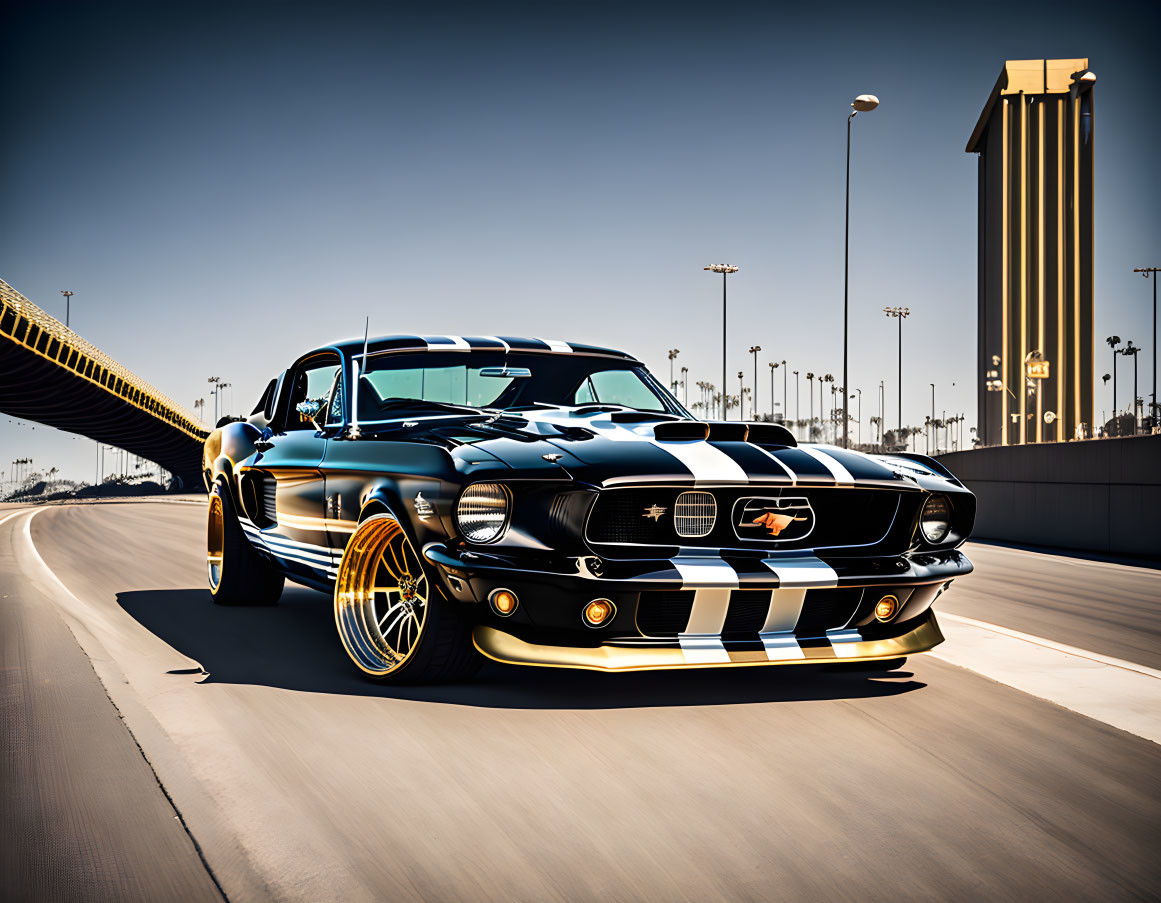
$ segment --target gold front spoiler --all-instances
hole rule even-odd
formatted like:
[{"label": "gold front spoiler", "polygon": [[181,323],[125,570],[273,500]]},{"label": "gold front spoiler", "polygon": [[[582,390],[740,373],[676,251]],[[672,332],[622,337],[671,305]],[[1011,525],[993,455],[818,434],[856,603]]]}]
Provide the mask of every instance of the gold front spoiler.
[{"label": "gold front spoiler", "polygon": [[896,658],[926,652],[945,640],[930,608],[916,627],[898,637],[877,640],[847,639],[844,631],[835,633],[827,645],[807,646],[772,644],[765,650],[726,650],[728,661],[707,662],[677,646],[621,646],[575,647],[533,644],[491,627],[481,625],[474,630],[474,642],[477,649],[489,658],[504,663],[542,667],[569,668],[612,672],[682,668],[731,667],[848,662]]}]

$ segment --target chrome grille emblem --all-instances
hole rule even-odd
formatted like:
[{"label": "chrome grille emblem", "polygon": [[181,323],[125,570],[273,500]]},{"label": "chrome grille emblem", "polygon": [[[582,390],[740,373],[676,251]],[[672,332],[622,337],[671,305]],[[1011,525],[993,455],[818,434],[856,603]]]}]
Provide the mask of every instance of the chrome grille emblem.
[{"label": "chrome grille emblem", "polygon": [[736,508],[735,528],[739,537],[746,539],[762,539],[783,541],[802,539],[812,532],[815,524],[815,515],[808,499],[801,497],[773,497],[769,498],[746,498],[740,500]]},{"label": "chrome grille emblem", "polygon": [[715,498],[711,493],[702,491],[686,491],[679,495],[675,504],[674,525],[678,536],[689,538],[703,537],[712,532],[717,517],[717,504]]},{"label": "chrome grille emblem", "polygon": [[667,509],[654,504],[647,508],[642,516],[646,518],[650,518],[654,519],[655,523],[659,521],[660,517],[664,514]]}]

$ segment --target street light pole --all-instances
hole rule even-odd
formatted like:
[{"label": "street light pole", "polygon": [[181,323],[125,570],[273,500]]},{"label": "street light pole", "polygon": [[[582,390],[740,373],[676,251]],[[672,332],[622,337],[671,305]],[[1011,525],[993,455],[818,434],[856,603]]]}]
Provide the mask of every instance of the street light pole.
[{"label": "street light pole", "polygon": [[861,389],[856,388],[855,392],[857,393],[858,397],[857,420],[858,424],[857,439],[857,445],[861,445]]},{"label": "street light pole", "polygon": [[902,321],[910,315],[909,307],[887,307],[883,309],[886,316],[896,318],[898,322],[898,401],[899,423],[899,434],[901,437],[903,428],[902,405]]},{"label": "street light pole", "polygon": [[680,371],[682,375],[681,385],[682,385],[684,399],[683,404],[688,407],[688,367],[683,366]]},{"label": "street light pole", "polygon": [[1152,274],[1153,286],[1153,336],[1154,340],[1152,354],[1152,387],[1150,408],[1151,414],[1151,425],[1156,429],[1159,412],[1157,394],[1157,284],[1161,267],[1149,267],[1147,268],[1135,268],[1134,272],[1141,273],[1144,278],[1148,279]]},{"label": "street light pole", "polygon": [[211,384],[211,389],[214,399],[214,424],[216,425],[218,418],[218,403],[217,386],[221,379],[220,377],[215,376],[207,379],[207,383]]},{"label": "street light pole", "polygon": [[797,428],[800,418],[800,384],[799,371],[793,371],[796,378],[796,410],[795,425]]},{"label": "street light pole", "polygon": [[757,387],[758,382],[757,377],[758,368],[757,365],[757,353],[762,350],[760,346],[754,345],[748,348],[753,357],[753,365],[754,377],[753,392],[751,404],[751,419],[756,419],[757,416],[756,411],[758,402]]},{"label": "street light pole", "polygon": [[848,447],[848,416],[847,393],[845,387],[849,385],[848,362],[849,279],[850,166],[851,122],[859,112],[868,112],[875,109],[879,103],[878,98],[873,95],[864,94],[858,96],[851,104],[852,111],[847,118],[845,218],[844,247],[844,290],[843,329],[843,383],[844,389],[843,422],[843,448]]},{"label": "street light pole", "polygon": [[1133,433],[1135,436],[1138,431],[1137,412],[1137,357],[1141,349],[1137,346],[1133,345],[1132,340],[1128,340],[1125,348],[1120,353],[1127,356],[1132,356],[1133,360],[1133,393],[1131,401],[1131,407],[1133,422]]},{"label": "street light pole", "polygon": [[679,349],[671,349],[668,351],[668,355],[670,370],[670,376],[669,387],[676,397],[676,383],[674,380],[674,361],[680,352]]},{"label": "street light pole", "polygon": [[69,328],[70,311],[71,303],[71,298],[74,294],[74,292],[66,290],[62,290],[60,293],[66,298],[66,328]]},{"label": "street light pole", "polygon": [[1113,379],[1112,420],[1114,431],[1119,434],[1119,430],[1117,400],[1117,347],[1122,341],[1119,336],[1114,335],[1106,338],[1106,342],[1112,350],[1113,356]]},{"label": "street light pole", "polygon": [[[770,404],[770,418],[772,423],[774,420],[774,380],[775,370],[779,365],[775,362],[769,362],[771,381]],[[785,418],[785,410],[784,413],[784,420]]]},{"label": "street light pole", "polygon": [[722,310],[722,420],[728,419],[727,412],[727,344],[727,278],[729,274],[738,272],[739,267],[734,265],[714,264],[703,268],[703,270],[721,273],[723,277]]},{"label": "street light pole", "polygon": [[806,436],[806,441],[810,442],[812,434],[813,420],[813,384],[814,376],[813,372],[807,372],[806,377],[808,381],[809,420],[808,421]]},{"label": "street light pole", "polygon": [[[932,392],[932,404],[931,417],[928,440],[929,442],[929,454],[932,444],[931,439],[935,429],[935,383],[930,384]],[[936,433],[935,438],[935,444],[938,444],[938,438]]]}]

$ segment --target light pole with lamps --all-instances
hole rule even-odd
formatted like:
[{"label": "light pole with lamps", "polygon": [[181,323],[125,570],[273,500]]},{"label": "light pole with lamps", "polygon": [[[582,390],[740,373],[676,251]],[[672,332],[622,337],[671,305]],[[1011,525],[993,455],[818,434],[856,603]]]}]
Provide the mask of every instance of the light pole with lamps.
[{"label": "light pole with lamps", "polygon": [[[820,417],[820,431],[825,442],[825,427],[823,426],[824,410],[824,404],[823,383],[829,383],[832,387],[834,383],[834,376],[831,374],[826,374],[819,379],[820,397],[819,401]],[[832,423],[833,421],[833,397],[832,399]]]},{"label": "light pole with lamps", "polygon": [[670,369],[670,376],[669,387],[676,397],[676,383],[674,380],[674,361],[680,352],[679,349],[670,349],[668,352],[668,357]]},{"label": "light pole with lamps", "polygon": [[887,317],[895,317],[898,321],[898,390],[899,434],[902,435],[903,424],[902,411],[902,322],[910,313],[909,307],[884,307],[884,312]]},{"label": "light pole with lamps", "polygon": [[[844,387],[849,385],[848,364],[849,279],[849,236],[850,192],[850,154],[851,122],[858,113],[873,111],[880,103],[876,96],[868,94],[861,94],[850,104],[852,111],[847,118],[845,232],[844,237],[844,307],[843,340],[843,371],[842,378]],[[847,393],[844,389],[843,422],[843,437],[842,444],[845,449],[848,445],[848,414]]]},{"label": "light pole with lamps", "polygon": [[857,445],[861,446],[861,389],[856,388],[855,391],[858,397],[857,416],[858,427],[857,436]]},{"label": "light pole with lamps", "polygon": [[220,377],[215,376],[207,379],[207,381],[211,386],[211,390],[214,400],[214,419],[215,425],[218,418],[218,404],[217,387],[221,380]]},{"label": "light pole with lamps", "polygon": [[1118,352],[1117,348],[1120,344],[1122,340],[1119,336],[1113,335],[1106,338],[1106,342],[1113,351],[1113,382],[1112,411],[1112,422],[1114,427],[1114,431],[1119,434],[1118,412],[1116,401],[1117,401],[1117,358]]},{"label": "light pole with lamps", "polygon": [[800,384],[799,377],[799,371],[792,371],[796,378],[796,414],[795,421],[800,420],[800,397],[799,388]]},{"label": "light pole with lamps", "polygon": [[1135,435],[1138,431],[1137,404],[1137,357],[1141,349],[1137,346],[1134,346],[1131,338],[1120,352],[1123,356],[1132,356],[1133,360],[1133,393],[1131,401],[1131,407],[1133,422],[1133,434]]},{"label": "light pole with lamps", "polygon": [[807,443],[811,441],[814,416],[813,415],[813,389],[815,374],[807,371],[806,376],[808,383],[809,418],[807,424],[806,439]]},{"label": "light pole with lamps", "polygon": [[680,370],[682,377],[681,384],[683,392],[684,401],[683,403],[688,407],[688,368],[684,366],[680,368]]},{"label": "light pole with lamps", "polygon": [[757,377],[758,368],[757,365],[757,353],[761,351],[761,346],[754,345],[749,348],[749,352],[753,357],[753,365],[754,377],[753,390],[751,402],[751,419],[757,419],[756,411],[758,402],[757,387],[758,382]]},{"label": "light pole with lamps", "polygon": [[930,454],[932,442],[931,441],[933,432],[935,428],[935,383],[930,384],[932,392],[932,407],[930,424],[931,424],[928,435],[928,450]]},{"label": "light pole with lamps", "polygon": [[71,298],[74,294],[74,292],[66,290],[62,290],[60,293],[66,298],[66,328],[69,328]]},{"label": "light pole with lamps", "polygon": [[1152,387],[1150,408],[1151,414],[1151,425],[1156,428],[1158,415],[1157,380],[1157,282],[1161,268],[1157,267],[1148,267],[1146,268],[1135,268],[1134,272],[1141,273],[1144,278],[1148,279],[1152,274],[1153,284],[1153,335],[1154,341],[1152,355]]},{"label": "light pole with lamps", "polygon": [[727,282],[727,278],[729,274],[738,272],[739,267],[734,265],[714,264],[703,268],[704,270],[722,274],[723,278],[722,335],[722,414],[723,420],[728,419],[726,405],[727,389]]},{"label": "light pole with lamps", "polygon": [[738,370],[739,388],[739,420],[744,420],[744,382],[743,384],[744,375],[743,370]]}]

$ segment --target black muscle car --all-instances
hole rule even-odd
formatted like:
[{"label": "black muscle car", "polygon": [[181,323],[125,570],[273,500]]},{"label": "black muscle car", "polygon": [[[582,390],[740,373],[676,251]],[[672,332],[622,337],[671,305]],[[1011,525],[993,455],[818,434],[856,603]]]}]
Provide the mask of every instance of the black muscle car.
[{"label": "black muscle car", "polygon": [[869,455],[828,446],[800,444],[778,423],[698,422],[636,359],[615,350],[539,339],[398,336],[338,343],[309,352],[270,383],[249,420],[220,423],[205,444],[204,475],[210,494],[207,535],[209,584],[216,603],[274,603],[287,579],[333,593],[337,633],[354,663],[372,677],[403,682],[461,679],[473,674],[483,656],[508,663],[611,671],[849,661],[886,669],[943,641],[931,603],[972,565],[959,550],[974,524],[975,497],[938,462],[918,455]]}]

